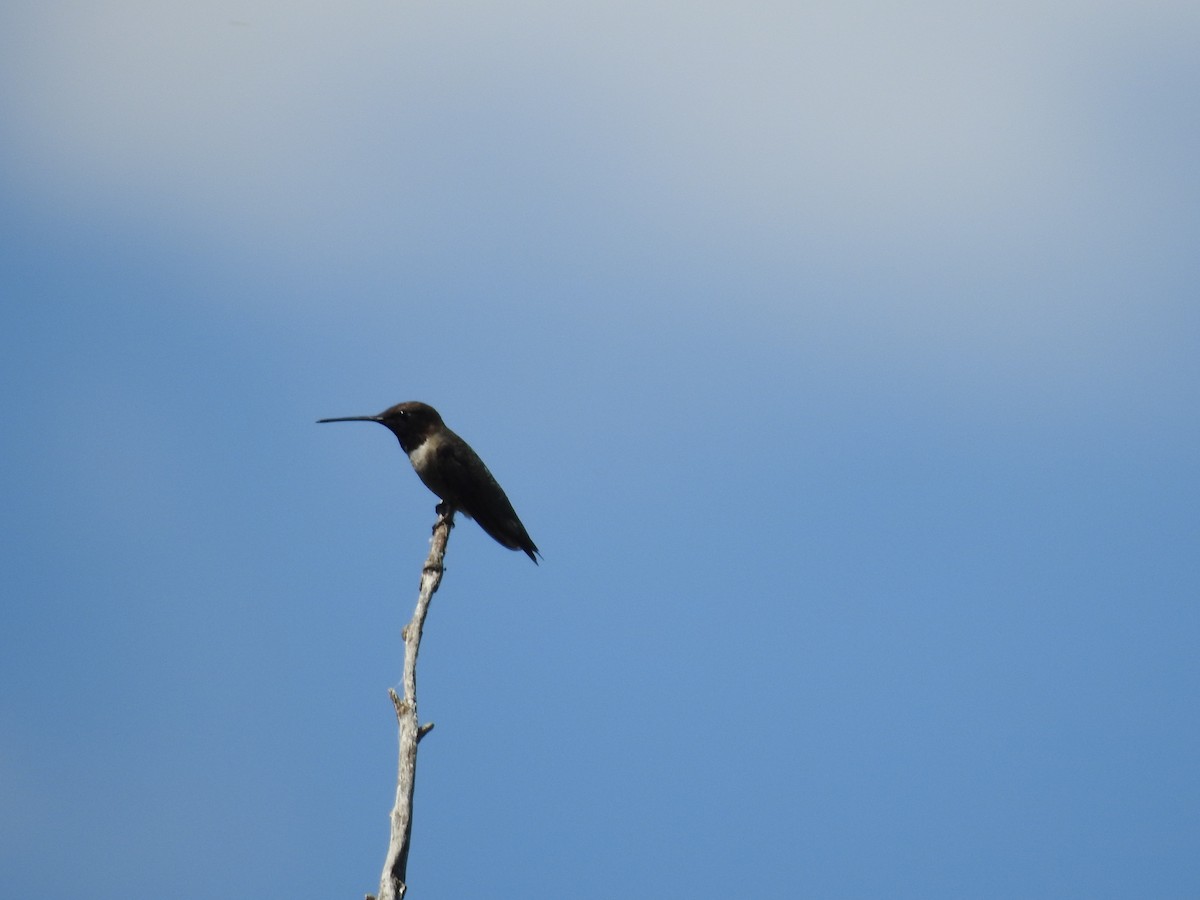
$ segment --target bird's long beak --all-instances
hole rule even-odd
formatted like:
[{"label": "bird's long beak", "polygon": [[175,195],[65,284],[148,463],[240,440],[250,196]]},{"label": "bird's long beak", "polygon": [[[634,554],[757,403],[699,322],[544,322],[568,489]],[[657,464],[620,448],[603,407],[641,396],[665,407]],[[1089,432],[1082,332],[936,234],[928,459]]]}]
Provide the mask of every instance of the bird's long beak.
[{"label": "bird's long beak", "polygon": [[340,422],[353,421],[364,421],[381,422],[381,418],[378,416],[355,416],[351,417],[329,418],[318,420],[318,423]]}]

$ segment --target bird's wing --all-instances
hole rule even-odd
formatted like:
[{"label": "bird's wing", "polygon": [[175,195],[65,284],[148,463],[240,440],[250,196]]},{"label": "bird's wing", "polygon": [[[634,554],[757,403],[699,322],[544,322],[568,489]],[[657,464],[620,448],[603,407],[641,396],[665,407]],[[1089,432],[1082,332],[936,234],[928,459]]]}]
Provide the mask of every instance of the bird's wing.
[{"label": "bird's wing", "polygon": [[497,542],[510,549],[522,550],[536,560],[533,555],[537,550],[503,490],[482,461],[464,442],[446,442],[437,448],[439,470],[451,504],[473,519]]},{"label": "bird's wing", "polygon": [[510,545],[500,534],[502,529],[489,527],[492,522],[499,527],[504,519],[516,519],[516,514],[502,489],[478,456],[463,442],[446,442],[437,448],[439,474],[453,505],[468,516],[475,519],[489,534],[503,544]]}]

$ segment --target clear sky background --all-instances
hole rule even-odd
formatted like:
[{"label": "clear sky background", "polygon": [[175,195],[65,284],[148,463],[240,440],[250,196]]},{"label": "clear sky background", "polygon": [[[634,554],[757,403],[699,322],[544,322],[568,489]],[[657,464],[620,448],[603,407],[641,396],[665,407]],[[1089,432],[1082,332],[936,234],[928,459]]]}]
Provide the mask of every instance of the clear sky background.
[{"label": "clear sky background", "polygon": [[411,898],[1198,897],[1200,883],[1200,4],[1181,2],[834,3],[30,2],[0,6],[0,180],[2,628],[0,632],[0,896],[358,898],[379,884],[395,775],[395,724],[386,691],[401,675],[400,628],[410,617],[436,503],[379,425],[313,423],[418,398],[434,405],[490,464],[546,557],[539,568],[460,521],[422,645],[420,715],[438,726],[420,750]]}]

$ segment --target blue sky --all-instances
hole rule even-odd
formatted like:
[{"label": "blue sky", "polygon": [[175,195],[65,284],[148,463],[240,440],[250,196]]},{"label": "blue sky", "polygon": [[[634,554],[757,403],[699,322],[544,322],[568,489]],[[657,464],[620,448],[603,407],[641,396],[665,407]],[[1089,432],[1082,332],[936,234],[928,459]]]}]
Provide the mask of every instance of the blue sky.
[{"label": "blue sky", "polygon": [[20,898],[83,882],[92,898],[358,897],[377,886],[395,774],[395,729],[389,701],[435,505],[387,432],[375,425],[315,426],[318,417],[374,413],[402,399],[429,401],[487,459],[546,557],[539,568],[460,521],[422,645],[420,715],[438,725],[421,750],[409,896],[682,897],[1195,897],[1200,890],[1200,565],[1200,301],[1200,9],[1193,3],[836,4],[578,3],[17,3],[0,9],[0,291],[3,295],[3,625],[0,644],[0,895]]}]

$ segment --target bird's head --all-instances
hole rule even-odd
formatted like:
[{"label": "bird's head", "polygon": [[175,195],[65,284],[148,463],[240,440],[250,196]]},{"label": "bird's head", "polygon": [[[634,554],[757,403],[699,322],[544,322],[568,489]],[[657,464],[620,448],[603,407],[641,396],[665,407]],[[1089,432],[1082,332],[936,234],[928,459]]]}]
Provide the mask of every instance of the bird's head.
[{"label": "bird's head", "polygon": [[444,426],[441,417],[433,407],[419,401],[407,401],[391,407],[376,416],[359,416],[323,419],[318,422],[365,421],[377,422],[384,425],[395,434],[405,452],[410,453],[423,442],[432,433]]}]

